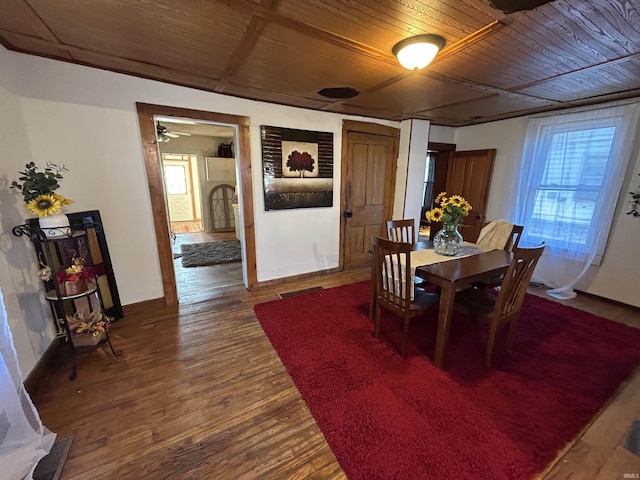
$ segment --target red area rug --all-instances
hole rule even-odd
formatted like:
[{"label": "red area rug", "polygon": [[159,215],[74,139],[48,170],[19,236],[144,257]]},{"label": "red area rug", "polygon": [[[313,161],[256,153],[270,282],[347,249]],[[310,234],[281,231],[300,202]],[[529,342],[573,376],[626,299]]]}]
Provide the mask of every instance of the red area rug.
[{"label": "red area rug", "polygon": [[488,327],[472,322],[459,314],[454,317],[442,371],[432,366],[436,318],[424,318],[413,322],[407,359],[402,360],[390,344],[399,345],[399,326],[385,316],[381,339],[374,339],[368,316],[368,285],[367,281],[255,305],[258,319],[307,404],[349,480],[428,479],[528,479],[541,472],[556,455],[590,421],[640,360],[640,331],[530,294],[525,301],[512,355],[505,355],[506,331],[499,335],[494,352],[494,370],[483,367]]}]

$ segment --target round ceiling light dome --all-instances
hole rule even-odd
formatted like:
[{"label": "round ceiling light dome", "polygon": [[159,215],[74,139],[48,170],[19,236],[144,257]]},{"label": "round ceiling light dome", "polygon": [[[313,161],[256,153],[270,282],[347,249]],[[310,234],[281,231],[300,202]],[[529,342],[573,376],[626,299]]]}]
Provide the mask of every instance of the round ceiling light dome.
[{"label": "round ceiling light dome", "polygon": [[445,41],[443,37],[433,34],[422,34],[402,40],[396,44],[392,49],[393,54],[397,57],[401,65],[410,70],[418,70],[427,66],[434,58],[439,51],[443,48]]}]

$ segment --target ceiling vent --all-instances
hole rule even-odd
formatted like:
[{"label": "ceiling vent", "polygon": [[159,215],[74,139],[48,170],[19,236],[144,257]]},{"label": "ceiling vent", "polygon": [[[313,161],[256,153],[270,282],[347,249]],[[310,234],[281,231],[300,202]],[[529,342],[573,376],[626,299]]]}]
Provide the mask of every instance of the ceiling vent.
[{"label": "ceiling vent", "polygon": [[503,13],[508,14],[522,11],[531,10],[541,5],[548,3],[553,0],[489,0],[489,4],[494,8],[502,11]]},{"label": "ceiling vent", "polygon": [[324,88],[318,91],[318,94],[328,98],[337,99],[348,99],[356,96],[361,92],[351,87],[333,87],[329,88]]}]

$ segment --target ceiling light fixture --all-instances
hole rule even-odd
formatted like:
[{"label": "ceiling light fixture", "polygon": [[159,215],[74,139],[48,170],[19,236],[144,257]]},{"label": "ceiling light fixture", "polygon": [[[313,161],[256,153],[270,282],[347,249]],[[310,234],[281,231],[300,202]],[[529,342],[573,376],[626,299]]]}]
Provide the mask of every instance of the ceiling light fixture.
[{"label": "ceiling light fixture", "polygon": [[434,58],[439,51],[443,48],[445,41],[443,37],[433,34],[423,34],[401,40],[393,46],[392,51],[397,58],[401,65],[410,70],[418,70],[427,66]]}]

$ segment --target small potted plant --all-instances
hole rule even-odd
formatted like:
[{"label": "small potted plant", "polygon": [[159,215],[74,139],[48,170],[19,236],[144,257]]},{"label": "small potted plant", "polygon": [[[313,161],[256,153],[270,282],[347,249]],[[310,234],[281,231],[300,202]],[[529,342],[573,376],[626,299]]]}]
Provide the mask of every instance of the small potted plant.
[{"label": "small potted plant", "polygon": [[25,170],[20,172],[21,176],[12,182],[11,187],[21,192],[25,203],[28,210],[39,218],[40,226],[47,236],[61,236],[68,233],[69,221],[66,215],[62,214],[61,209],[73,201],[55,192],[60,186],[58,181],[63,178],[62,173],[68,171],[64,166],[48,163],[44,171],[40,171],[34,162],[25,164]]}]

